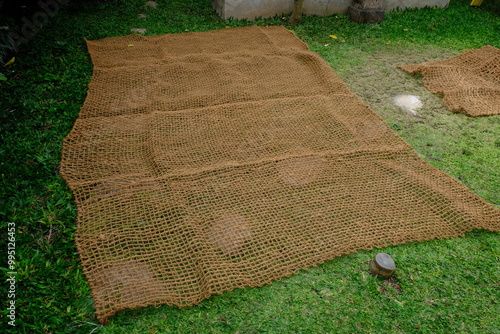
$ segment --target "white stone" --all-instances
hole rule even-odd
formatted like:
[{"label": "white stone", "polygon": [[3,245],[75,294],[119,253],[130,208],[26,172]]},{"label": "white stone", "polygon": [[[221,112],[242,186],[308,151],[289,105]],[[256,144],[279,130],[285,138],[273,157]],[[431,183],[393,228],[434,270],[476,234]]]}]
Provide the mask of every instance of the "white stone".
[{"label": "white stone", "polygon": [[415,109],[422,107],[422,102],[420,101],[418,96],[402,94],[399,95],[395,96],[394,96],[392,100],[393,104],[403,109],[416,115],[416,113]]},{"label": "white stone", "polygon": [[147,1],[145,5],[147,7],[153,8],[157,8],[158,7],[158,3],[155,1]]},{"label": "white stone", "polygon": [[129,30],[131,30],[131,32],[132,32],[140,34],[145,34],[147,31],[147,29],[143,28],[133,28]]}]

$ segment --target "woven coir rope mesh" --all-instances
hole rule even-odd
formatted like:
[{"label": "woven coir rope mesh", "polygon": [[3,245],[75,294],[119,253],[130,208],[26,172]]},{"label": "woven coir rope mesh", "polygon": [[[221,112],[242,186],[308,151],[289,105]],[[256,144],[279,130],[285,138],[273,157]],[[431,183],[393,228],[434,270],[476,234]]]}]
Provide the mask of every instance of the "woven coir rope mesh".
[{"label": "woven coir rope mesh", "polygon": [[485,46],[479,49],[468,50],[458,55],[445,60],[426,63],[399,66],[402,70],[412,73],[421,73],[426,87],[433,93],[443,94],[445,107],[453,111],[464,113],[470,116],[500,115],[500,49],[490,46]]},{"label": "woven coir rope mesh", "polygon": [[61,172],[73,191],[78,208],[77,244],[85,273],[92,289],[98,319],[104,322],[119,310],[149,305],[167,304],[182,306],[194,305],[213,294],[245,286],[261,286],[338,256],[358,250],[421,240],[459,236],[475,228],[500,231],[500,212],[458,182],[426,163],[371,110],[357,99],[319,56],[309,51],[306,45],[283,27],[248,27],[216,31],[149,37],[133,35],[87,42],[95,69],[87,97],[78,119],[64,143]]}]

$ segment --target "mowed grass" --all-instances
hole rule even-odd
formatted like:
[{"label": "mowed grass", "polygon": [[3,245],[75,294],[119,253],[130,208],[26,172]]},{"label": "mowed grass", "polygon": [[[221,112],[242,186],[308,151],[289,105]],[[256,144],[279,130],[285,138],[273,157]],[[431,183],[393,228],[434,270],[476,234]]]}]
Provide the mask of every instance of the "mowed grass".
[{"label": "mowed grass", "polygon": [[[0,150],[2,249],[6,248],[6,222],[16,224],[16,328],[7,325],[6,310],[8,298],[2,297],[1,333],[500,333],[500,239],[498,233],[475,231],[460,238],[406,244],[383,249],[395,259],[398,269],[394,279],[387,281],[368,275],[368,262],[379,250],[367,250],[338,258],[261,288],[242,289],[211,297],[197,306],[180,309],[172,306],[150,307],[120,312],[104,328],[96,321],[91,293],[81,269],[74,241],[76,212],[71,193],[58,173],[62,140],[70,131],[85,98],[93,69],[83,40],[130,34],[130,28],[147,28],[147,34],[181,33],[250,25],[288,25],[287,16],[249,22],[244,20],[220,20],[207,0],[158,0],[158,8],[146,8],[144,0],[123,0],[117,3],[73,0],[56,15],[24,46],[13,65],[0,70],[8,79],[0,82]],[[430,163],[458,179],[489,202],[500,208],[500,116],[473,118],[454,114],[443,108],[440,97],[425,91],[419,77],[402,73],[395,65],[446,58],[467,49],[490,45],[500,47],[499,2],[487,1],[479,8],[469,8],[468,1],[452,1],[448,8],[398,11],[387,14],[383,23],[361,25],[349,21],[349,16],[305,17],[295,29],[296,34],[329,63],[355,93],[378,113]],[[390,98],[395,93],[419,94],[425,104],[414,116],[391,105]],[[8,272],[6,258],[0,264],[4,273]]]}]

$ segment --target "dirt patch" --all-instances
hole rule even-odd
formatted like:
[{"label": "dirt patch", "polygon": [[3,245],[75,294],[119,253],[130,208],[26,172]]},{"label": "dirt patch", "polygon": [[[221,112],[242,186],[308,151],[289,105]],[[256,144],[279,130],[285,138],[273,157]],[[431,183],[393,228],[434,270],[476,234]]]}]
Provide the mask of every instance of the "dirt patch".
[{"label": "dirt patch", "polygon": [[392,103],[394,97],[401,94],[407,94],[419,96],[423,106],[419,110],[419,115],[424,115],[428,113],[450,113],[443,106],[441,97],[428,91],[417,76],[407,74],[396,67],[399,65],[425,62],[445,59],[457,53],[449,49],[430,47],[423,49],[407,49],[387,46],[381,48],[374,53],[365,53],[361,52],[359,56],[363,59],[359,67],[353,68],[344,73],[340,73],[348,87],[373,109],[385,118],[415,118],[413,114],[406,112]]},{"label": "dirt patch", "polygon": [[379,291],[381,294],[396,295],[400,294],[402,290],[402,289],[397,280],[394,276],[384,280],[382,284],[382,285],[379,286]]},{"label": "dirt patch", "polygon": [[[389,45],[378,45],[368,50],[354,48],[348,55],[360,60],[354,65],[349,65],[350,60],[346,60],[346,64],[330,62],[330,64],[353,92],[383,118],[386,123],[416,149],[422,157],[436,167],[458,179],[484,198],[500,207],[498,193],[492,181],[499,173],[491,171],[499,170],[500,166],[496,160],[488,158],[496,153],[495,139],[500,127],[499,116],[492,116],[471,118],[465,115],[455,113],[444,107],[442,95],[434,94],[424,87],[421,74],[411,75],[397,68],[398,65],[437,61],[446,59],[465,51],[432,46],[414,46],[410,48],[397,47]],[[392,104],[392,98],[400,94],[418,95],[423,105],[415,115]],[[480,175],[491,175],[488,179]],[[462,155],[468,155],[465,160]]]},{"label": "dirt patch", "polygon": [[[434,61],[448,58],[460,52],[458,51],[435,47],[398,48],[393,46],[380,46],[374,52],[357,50],[356,57],[361,60],[357,66],[337,71],[344,80],[347,86],[364,102],[384,119],[390,127],[399,133],[421,153],[428,147],[415,147],[415,142],[422,141],[418,137],[422,132],[422,127],[433,133],[430,137],[435,136],[438,141],[431,145],[446,146],[450,143],[446,136],[456,139],[462,127],[467,127],[469,120],[448,110],[444,107],[441,95],[432,93],[424,87],[421,76],[408,74],[396,67],[399,65]],[[422,105],[415,114],[402,109],[393,103],[393,98],[401,94],[418,96]],[[442,132],[445,128],[447,133]]]}]

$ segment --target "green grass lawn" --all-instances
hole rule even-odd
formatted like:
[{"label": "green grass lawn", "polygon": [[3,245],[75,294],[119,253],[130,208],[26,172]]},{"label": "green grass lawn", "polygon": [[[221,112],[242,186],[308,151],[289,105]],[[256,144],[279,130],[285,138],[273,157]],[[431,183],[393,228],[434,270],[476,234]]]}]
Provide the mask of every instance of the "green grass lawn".
[{"label": "green grass lawn", "polygon": [[[21,50],[14,65],[0,70],[7,80],[0,82],[0,155],[1,195],[0,208],[2,254],[6,254],[7,222],[16,226],[16,328],[7,325],[7,284],[2,285],[1,333],[356,333],[500,333],[500,239],[498,233],[474,231],[461,238],[407,244],[383,249],[396,260],[397,275],[388,281],[370,276],[367,271],[369,261],[379,250],[367,250],[341,257],[264,287],[242,289],[211,297],[197,306],[184,308],[165,306],[123,311],[112,318],[109,325],[101,327],[95,319],[92,297],[80,265],[74,242],[76,211],[71,194],[58,172],[62,140],[70,131],[84,100],[93,69],[83,40],[130,34],[130,28],[146,28],[148,35],[208,30],[249,25],[288,25],[286,16],[252,22],[219,19],[208,0],[159,0],[157,9],[143,7],[146,0],[123,0],[117,3],[73,0],[53,17]],[[408,75],[397,69],[397,65],[447,58],[464,50],[489,45],[500,47],[499,1],[486,0],[480,8],[470,8],[467,0],[453,0],[448,8],[388,12],[383,23],[362,25],[350,22],[348,16],[305,17],[295,29],[296,34],[325,59],[361,99],[369,105],[428,162],[459,180],[483,198],[500,208],[500,116],[474,118],[452,113],[443,107],[439,96],[429,93],[422,85],[421,78]],[[414,116],[391,105],[390,97],[397,92],[420,95],[425,104]],[[7,255],[3,256],[0,265],[7,278]]]}]

